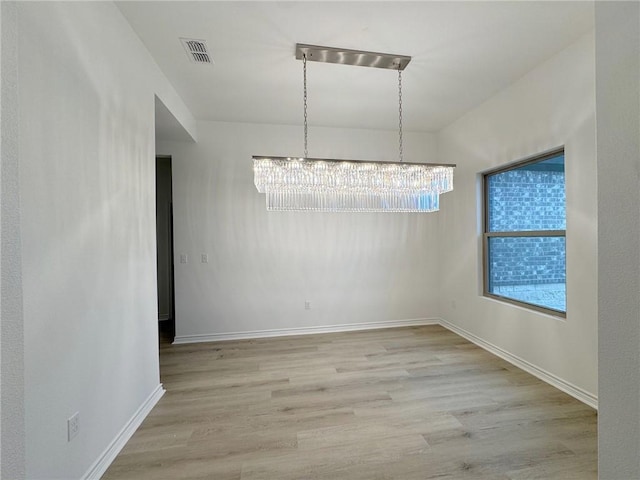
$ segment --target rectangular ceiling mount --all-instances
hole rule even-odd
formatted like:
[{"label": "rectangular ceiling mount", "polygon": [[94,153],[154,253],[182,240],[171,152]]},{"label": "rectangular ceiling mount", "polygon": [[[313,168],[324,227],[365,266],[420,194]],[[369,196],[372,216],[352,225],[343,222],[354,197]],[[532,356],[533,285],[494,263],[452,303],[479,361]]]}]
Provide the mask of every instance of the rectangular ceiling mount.
[{"label": "rectangular ceiling mount", "polygon": [[212,58],[208,51],[205,40],[188,39],[186,38],[180,38],[181,41],[191,61],[195,63],[200,63],[213,64]]},{"label": "rectangular ceiling mount", "polygon": [[397,55],[347,49],[301,44],[296,44],[296,58],[301,60],[305,54],[308,61],[312,61],[379,68],[398,70],[404,70],[411,60],[411,56]]}]

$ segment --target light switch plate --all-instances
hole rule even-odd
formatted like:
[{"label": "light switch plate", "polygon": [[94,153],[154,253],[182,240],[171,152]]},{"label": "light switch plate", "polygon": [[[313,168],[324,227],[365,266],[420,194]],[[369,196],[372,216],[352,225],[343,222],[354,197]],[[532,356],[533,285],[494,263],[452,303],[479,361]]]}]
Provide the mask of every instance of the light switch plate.
[{"label": "light switch plate", "polygon": [[80,426],[79,421],[79,412],[77,412],[69,418],[67,422],[68,430],[68,441],[70,441],[78,435]]}]

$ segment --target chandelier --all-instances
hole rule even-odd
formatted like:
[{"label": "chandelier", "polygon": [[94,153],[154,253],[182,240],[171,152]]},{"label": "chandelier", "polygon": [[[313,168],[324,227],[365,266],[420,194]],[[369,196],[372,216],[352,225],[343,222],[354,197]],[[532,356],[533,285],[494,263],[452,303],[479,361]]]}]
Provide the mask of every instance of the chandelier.
[{"label": "chandelier", "polygon": [[[412,57],[298,44],[296,48],[296,58],[303,60],[304,96],[304,157],[253,156],[254,183],[259,193],[265,193],[267,210],[276,211],[374,212],[431,212],[439,210],[439,195],[453,190],[453,164],[409,163],[403,161],[402,116],[402,72]],[[391,69],[398,70],[399,126],[399,161],[395,162],[308,158],[307,95],[307,60],[313,61]]]}]

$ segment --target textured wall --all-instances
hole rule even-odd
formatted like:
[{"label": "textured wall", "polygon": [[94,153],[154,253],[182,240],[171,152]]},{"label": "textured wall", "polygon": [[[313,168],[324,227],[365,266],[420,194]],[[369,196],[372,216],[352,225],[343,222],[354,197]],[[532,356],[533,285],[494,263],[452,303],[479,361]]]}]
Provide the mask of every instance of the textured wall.
[{"label": "textured wall", "polygon": [[600,406],[598,422],[599,452],[599,479],[604,480],[640,479],[640,313],[640,180],[638,176],[640,163],[640,2],[596,2],[596,50],[598,189],[599,278],[598,285],[599,315],[599,394]]},{"label": "textured wall", "polygon": [[[27,479],[70,479],[83,477],[142,405],[159,386],[156,277],[154,93],[173,98],[166,105],[182,102],[116,7],[111,2],[18,2],[18,67],[19,182],[24,344],[24,418]],[[74,440],[67,442],[67,419],[77,411],[80,415],[80,432]]]},{"label": "textured wall", "polygon": [[565,172],[535,171],[517,169],[491,176],[488,180],[488,188],[490,216],[489,231],[540,230],[561,230],[566,228],[565,189]]},{"label": "textured wall", "polygon": [[17,96],[18,82],[18,41],[17,8],[15,3],[1,2],[0,9],[2,18],[1,67],[1,99],[2,149],[0,175],[0,196],[1,200],[0,223],[0,273],[0,342],[0,447],[2,451],[2,460],[0,464],[0,478],[23,479],[25,472],[25,417],[24,394],[24,341],[22,295],[22,273],[19,186],[19,165],[18,100]]},{"label": "textured wall", "polygon": [[490,269],[491,277],[490,282],[492,286],[534,285],[545,284],[565,283],[566,279],[565,265],[566,261],[565,239],[561,237],[551,237],[539,238],[531,237],[509,238],[500,238],[492,237],[489,244],[490,254]]}]

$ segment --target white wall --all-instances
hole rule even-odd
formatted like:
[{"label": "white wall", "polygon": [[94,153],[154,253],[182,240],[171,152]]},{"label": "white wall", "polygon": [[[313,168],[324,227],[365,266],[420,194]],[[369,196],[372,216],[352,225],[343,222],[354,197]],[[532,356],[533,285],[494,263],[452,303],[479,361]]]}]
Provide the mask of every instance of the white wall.
[{"label": "white wall", "polygon": [[[312,327],[437,317],[437,251],[432,248],[437,242],[437,214],[375,214],[266,212],[264,195],[258,194],[253,183],[251,155],[289,155],[302,153],[302,128],[297,126],[260,125],[198,122],[198,144],[173,142],[159,144],[159,153],[173,155],[176,303],[176,331],[179,342],[186,336]],[[381,160],[397,158],[397,132],[350,130],[310,127],[310,156]],[[405,160],[410,161],[436,161],[434,136],[405,132]],[[189,254],[189,264],[179,264],[180,254]],[[209,255],[209,264],[199,263],[202,252]],[[304,301],[311,302],[311,310],[304,310]]]},{"label": "white wall", "polygon": [[[195,125],[192,117],[115,6],[110,3],[23,2],[17,5],[18,70],[19,178],[23,302],[26,453],[26,478],[80,478],[86,473],[147,399],[159,390],[156,287],[154,94],[162,95],[165,106],[178,105],[176,117]],[[81,431],[76,439],[67,443],[67,418],[79,411]]]},{"label": "white wall", "polygon": [[20,479],[24,477],[24,458],[25,452],[24,429],[24,346],[22,322],[22,293],[20,243],[20,219],[18,177],[18,146],[17,57],[17,20],[16,4],[2,1],[0,8],[2,17],[1,68],[1,117],[2,129],[1,136],[2,148],[0,178],[0,227],[1,231],[0,244],[0,356],[0,446],[3,450],[0,465],[0,478]]},{"label": "white wall", "polygon": [[[0,465],[2,465],[2,390],[2,382],[1,378],[2,366],[2,329],[0,326]],[[0,45],[0,90],[1,92],[2,79],[2,59],[1,42]],[[2,158],[2,141],[1,137],[2,127],[2,119],[0,114],[0,158]],[[0,38],[1,40],[2,26],[2,8],[0,5]],[[2,162],[0,160],[0,199],[1,197]],[[0,323],[1,325],[2,297],[0,293]],[[1,239],[2,223],[1,209],[0,211],[0,237]],[[1,287],[2,269],[2,263],[0,260],[0,285]],[[0,92],[0,112],[2,111],[2,96]],[[0,476],[1,474],[1,466],[0,468]]]},{"label": "white wall", "polygon": [[599,271],[598,295],[599,303],[599,478],[606,480],[640,478],[640,342],[640,181],[638,172],[640,168],[640,5],[636,2],[597,2],[596,7],[596,49],[598,185]]},{"label": "white wall", "polygon": [[[0,325],[0,465],[2,465],[2,389],[2,382],[1,378],[2,366],[2,328]],[[1,92],[2,79],[2,61],[1,42],[0,45],[0,90]],[[1,137],[2,127],[2,118],[0,113],[0,159],[2,156],[2,141]],[[0,38],[1,40],[2,26],[2,8],[0,5]],[[2,198],[1,195],[2,163],[0,160],[0,199]],[[1,325],[2,296],[0,293],[0,323]],[[2,223],[1,208],[0,210],[0,237],[1,239]],[[0,285],[1,287],[2,269],[2,263],[0,259]],[[0,92],[0,112],[2,111],[2,96]],[[2,474],[0,466],[0,476]],[[0,250],[1,252],[1,245]]]},{"label": "white wall", "polygon": [[[442,200],[439,230],[442,317],[448,322],[560,379],[594,402],[597,390],[597,194],[595,136],[594,36],[590,34],[542,64],[511,86],[440,132],[438,139],[441,160],[457,163],[454,192]],[[538,313],[483,297],[481,278],[482,264],[479,173],[563,145],[565,149],[567,220],[567,320]]]}]

